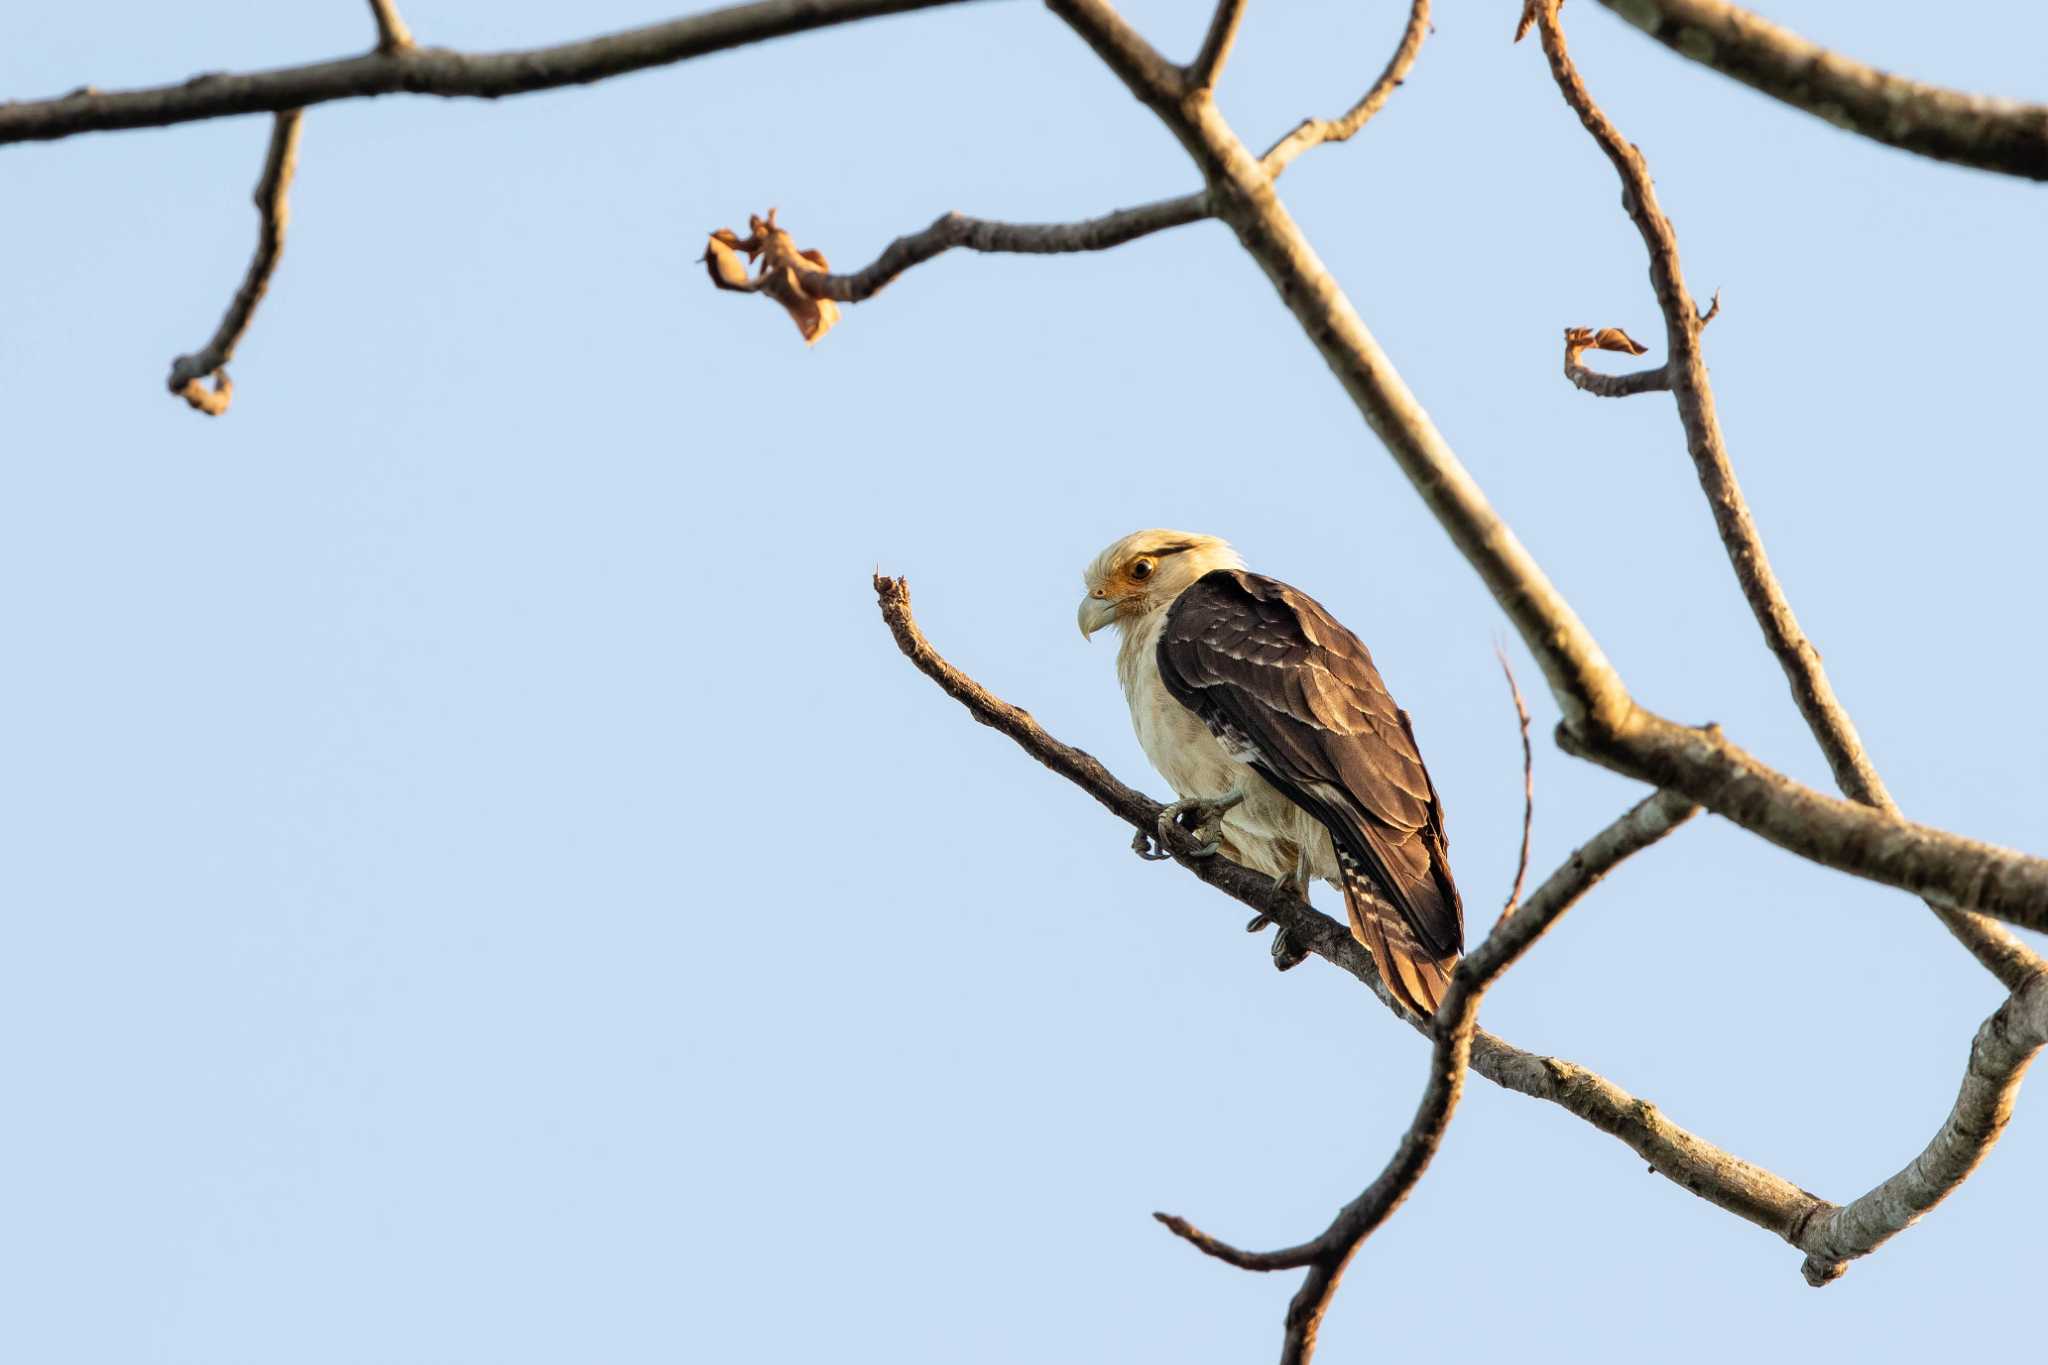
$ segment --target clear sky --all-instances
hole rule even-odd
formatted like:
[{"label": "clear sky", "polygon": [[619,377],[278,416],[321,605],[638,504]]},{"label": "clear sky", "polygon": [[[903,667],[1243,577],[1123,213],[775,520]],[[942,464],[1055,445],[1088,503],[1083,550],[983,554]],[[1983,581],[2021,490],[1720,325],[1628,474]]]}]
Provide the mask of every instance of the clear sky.
[{"label": "clear sky", "polygon": [[[0,677],[1,1358],[40,1364],[1247,1361],[1270,1358],[1295,1276],[1254,1277],[1199,1257],[1146,1216],[1168,1208],[1250,1246],[1302,1239],[1378,1170],[1413,1110],[1427,1054],[1357,983],[1317,962],[1278,976],[1235,902],[1127,852],[1128,831],[965,715],[902,662],[874,615],[870,571],[907,573],[929,635],[963,667],[1154,793],[1101,640],[1074,634],[1080,567],[1108,540],[1147,524],[1207,530],[1320,598],[1372,646],[1442,789],[1474,939],[1506,892],[1520,812],[1515,728],[1491,652],[1508,627],[1225,229],[1206,223],[1088,258],[947,257],[904,278],[809,352],[775,309],[706,286],[702,234],[775,204],[801,241],[852,267],[944,209],[1031,220],[1079,217],[1196,186],[1178,147],[1054,18],[1019,2],[913,16],[779,42],[594,87],[488,104],[390,98],[310,112],[285,261],[236,363],[232,414],[208,421],[163,393],[168,361],[208,337],[249,256],[265,118],[0,149],[0,579],[9,664]],[[2001,843],[2048,850],[2040,576],[2044,189],[1874,147],[1682,62],[1583,0],[1564,15],[1588,81],[1655,170],[1696,290],[1726,298],[1706,341],[1733,454],[1787,586],[1898,799],[1912,815]],[[1727,731],[1808,782],[1827,776],[1738,597],[1664,397],[1596,402],[1558,375],[1563,325],[1660,330],[1615,182],[1501,4],[1446,5],[1414,76],[1362,138],[1299,162],[1283,193],[1452,443],[1650,706]],[[1936,1214],[1823,1292],[1802,1283],[1796,1251],[1687,1194],[1563,1111],[1475,1082],[1434,1170],[1354,1265],[1323,1335],[1325,1360],[1710,1361],[2038,1350],[2048,1111],[2036,1089],[1980,1174]],[[1490,1028],[1607,1073],[1705,1136],[1832,1199],[1855,1196],[1917,1152],[1947,1111],[1996,986],[1910,898],[1822,871],[1705,818],[1615,875],[1487,1000]],[[0,95],[30,97],[334,56],[368,44],[361,3],[71,3],[0,16]],[[1768,0],[1770,14],[1881,65],[1996,94],[2048,96],[2048,9]],[[1352,100],[1384,63],[1406,6],[1261,0],[1219,94],[1251,142]],[[535,44],[666,17],[646,0],[408,0],[422,42],[480,48]],[[1535,875],[1641,795],[1540,742]],[[1191,52],[1208,6],[1152,0],[1129,11],[1170,53]],[[1557,714],[1517,644],[1541,740]]]}]

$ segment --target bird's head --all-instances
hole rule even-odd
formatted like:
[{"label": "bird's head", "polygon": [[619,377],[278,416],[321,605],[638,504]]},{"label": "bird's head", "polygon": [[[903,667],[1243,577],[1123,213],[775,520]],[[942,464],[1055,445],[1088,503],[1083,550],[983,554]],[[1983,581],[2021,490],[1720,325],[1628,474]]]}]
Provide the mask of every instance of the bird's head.
[{"label": "bird's head", "polygon": [[1087,592],[1080,604],[1077,621],[1085,638],[1111,623],[1123,628],[1174,601],[1180,593],[1204,575],[1215,570],[1243,568],[1242,560],[1225,541],[1207,535],[1151,528],[1125,536],[1099,553],[1083,573]]}]

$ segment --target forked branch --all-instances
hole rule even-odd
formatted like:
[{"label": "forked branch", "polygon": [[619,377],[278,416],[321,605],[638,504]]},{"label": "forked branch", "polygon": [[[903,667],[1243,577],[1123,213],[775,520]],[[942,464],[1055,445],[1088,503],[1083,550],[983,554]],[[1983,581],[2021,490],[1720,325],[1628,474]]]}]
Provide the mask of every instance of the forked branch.
[{"label": "forked branch", "polygon": [[1243,1269],[1258,1271],[1305,1268],[1309,1271],[1289,1306],[1281,1359],[1284,1365],[1298,1365],[1312,1355],[1319,1328],[1347,1265],[1365,1240],[1384,1224],[1419,1182],[1440,1146],[1460,1097],[1476,1035],[1481,997],[1556,921],[1620,861],[1663,837],[1698,811],[1691,802],[1661,792],[1651,796],[1595,836],[1539,887],[1526,904],[1516,905],[1527,865],[1527,831],[1533,808],[1531,756],[1527,746],[1527,711],[1509,673],[1524,741],[1525,812],[1523,854],[1505,911],[1484,942],[1459,963],[1430,1030],[1434,1043],[1429,1076],[1416,1114],[1382,1173],[1311,1242],[1276,1252],[1245,1252],[1206,1234],[1176,1215],[1154,1214],[1164,1225],[1210,1255]]},{"label": "forked branch", "polygon": [[369,0],[378,31],[377,51],[381,53],[393,53],[413,46],[413,40],[409,29],[400,15],[393,0]]},{"label": "forked branch", "polygon": [[1820,1216],[1801,1238],[1810,1253],[1802,1268],[1808,1282],[1820,1287],[1840,1275],[1847,1260],[1867,1255],[1912,1224],[1962,1184],[1996,1145],[2009,1119],[2028,1065],[2048,1041],[2048,971],[2029,978],[1983,1023],[1974,1038],[1959,1096],[1935,1137],[1902,1170],[1860,1198]]},{"label": "forked branch", "polygon": [[[1571,58],[1559,20],[1556,0],[1533,0],[1529,11],[1539,29],[1543,49],[1561,95],[1614,167],[1622,182],[1624,205],[1646,247],[1654,293],[1664,319],[1669,359],[1656,372],[1656,387],[1673,389],[1689,453],[1739,586],[1766,641],[1784,671],[1796,705],[1829,762],[1839,788],[1853,800],[1895,817],[1899,812],[1831,685],[1818,652],[1802,629],[1772,566],[1734,469],[1720,424],[1701,344],[1703,329],[1718,311],[1719,297],[1704,315],[1697,310],[1684,278],[1675,230],[1659,203],[1646,161],[1595,102]],[[1946,926],[2010,991],[2045,967],[2042,960],[1997,923],[1952,903],[1930,904]],[[1568,331],[1566,373],[1582,388],[1592,387],[1579,377]],[[1594,377],[1617,390],[1629,381]]]},{"label": "forked branch", "polygon": [[1248,0],[1218,0],[1197,55],[1184,71],[1188,90],[1208,90],[1213,87],[1231,51],[1248,5]]},{"label": "forked branch", "polygon": [[1277,177],[1302,153],[1318,145],[1346,141],[1355,135],[1380,111],[1406,79],[1430,30],[1430,0],[1412,0],[1408,22],[1386,67],[1358,101],[1343,115],[1334,119],[1308,118],[1275,144],[1260,159],[1267,176]]}]

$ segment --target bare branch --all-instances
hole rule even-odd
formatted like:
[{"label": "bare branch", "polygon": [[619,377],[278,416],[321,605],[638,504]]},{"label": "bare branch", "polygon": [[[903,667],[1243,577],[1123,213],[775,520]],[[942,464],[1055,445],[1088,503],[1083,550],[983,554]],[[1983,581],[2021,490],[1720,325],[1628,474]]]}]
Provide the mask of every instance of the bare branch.
[{"label": "bare branch", "polygon": [[492,53],[471,53],[411,47],[331,61],[251,73],[209,73],[175,85],[106,92],[87,87],[60,98],[0,104],[0,144],[61,138],[89,132],[170,125],[239,114],[286,111],[332,101],[404,92],[451,97],[495,98],[592,82],[782,36],[880,16],[961,3],[965,0],[760,0],[603,36],[541,48]]},{"label": "bare branch", "polygon": [[[251,322],[281,256],[289,217],[288,191],[296,166],[302,115],[297,109],[276,115],[265,161],[253,198],[262,220],[257,244],[245,276],[212,338],[200,351],[175,358],[170,370],[167,388],[197,410],[215,417],[227,412],[234,388],[224,369]],[[209,390],[202,380],[211,375],[215,386]]]},{"label": "bare branch", "polygon": [[1564,332],[1564,374],[1578,389],[1602,397],[1626,397],[1645,392],[1669,390],[1671,383],[1668,368],[1664,366],[1622,375],[1608,375],[1585,368],[1579,359],[1586,349],[1599,349],[1642,355],[1646,350],[1619,328],[1595,329],[1569,326]]},{"label": "bare branch", "polygon": [[1909,1226],[1964,1182],[1995,1145],[2007,1123],[2027,1067],[2048,1040],[2048,971],[2031,977],[1981,1026],[1974,1039],[1961,1091],[1946,1121],[1925,1149],[1897,1174],[1854,1201],[1818,1218],[1803,1240],[1810,1253],[1802,1268],[1809,1283],[1822,1286],[1842,1274],[1846,1260],[1866,1255]]},{"label": "bare branch", "polygon": [[[1828,760],[1839,788],[1852,799],[1894,816],[1899,812],[1831,685],[1817,650],[1805,635],[1774,572],[1728,454],[1700,344],[1701,333],[1720,305],[1700,313],[1685,283],[1674,229],[1659,205],[1648,167],[1638,148],[1624,139],[1590,94],[1569,55],[1554,0],[1535,0],[1533,7],[1545,54],[1560,92],[1622,178],[1624,205],[1646,246],[1654,292],[1664,317],[1669,355],[1657,386],[1673,388],[1690,455],[1743,595],[1787,679],[1797,706]],[[1945,904],[1933,907],[1950,931],[2011,990],[2048,965],[1998,925]],[[1567,375],[1575,369],[1568,332]]]},{"label": "bare branch", "polygon": [[1249,0],[1219,0],[1197,56],[1184,71],[1186,86],[1189,90],[1210,90],[1228,59]]},{"label": "bare branch", "polygon": [[1430,0],[1412,0],[1408,23],[1392,57],[1373,85],[1342,117],[1332,120],[1310,118],[1304,121],[1270,148],[1260,160],[1267,174],[1276,177],[1303,152],[1327,142],[1343,142],[1356,134],[1376,115],[1405,80],[1430,29]]},{"label": "bare branch", "polygon": [[397,11],[394,0],[369,0],[378,30],[378,41],[376,50],[381,53],[393,53],[413,46],[413,39],[409,29]]},{"label": "bare branch", "polygon": [[1720,0],[1599,0],[1606,6],[1675,52],[1844,129],[1903,150],[1938,159],[2035,180],[2048,179],[2048,106],[1959,92],[1887,73],[1822,47],[1755,14]]},{"label": "bare branch", "polygon": [[1251,1271],[1305,1266],[1311,1270],[1289,1306],[1282,1365],[1308,1360],[1321,1322],[1346,1266],[1364,1240],[1387,1220],[1418,1182],[1441,1144],[1462,1091],[1463,1076],[1470,1063],[1479,1005],[1484,994],[1561,916],[1623,859],[1659,840],[1697,812],[1694,803],[1660,792],[1640,803],[1589,841],[1543,883],[1526,904],[1505,914],[1479,948],[1459,963],[1431,1028],[1435,1041],[1429,1078],[1415,1118],[1380,1176],[1313,1241],[1275,1253],[1246,1253],[1202,1233],[1181,1219],[1155,1213],[1161,1222],[1211,1255]]},{"label": "bare branch", "polygon": [[1165,59],[1145,38],[1130,26],[1107,0],[1045,0],[1048,9],[1069,24],[1124,83],[1138,99],[1159,114],[1171,129],[1182,120],[1178,106],[1188,90],[1184,71]]},{"label": "bare branch", "polygon": [[[788,308],[780,289],[794,289],[811,301],[853,303],[867,301],[908,270],[957,247],[984,253],[1054,254],[1107,250],[1147,235],[1211,218],[1207,193],[1199,192],[1069,223],[1051,224],[1015,224],[979,219],[955,213],[944,214],[922,231],[897,238],[868,266],[849,275],[807,270],[792,277],[780,276],[772,289],[766,275],[749,279],[741,266],[738,276],[709,258],[718,252],[719,234],[715,233],[706,260],[713,265],[712,282],[721,288],[771,293]],[[736,237],[730,247],[742,245]]]},{"label": "bare branch", "polygon": [[[1528,1053],[1480,1029],[1473,1036],[1471,1069],[1504,1089],[1556,1104],[1627,1145],[1655,1171],[1699,1197],[1799,1247],[1799,1233],[1836,1207],[1769,1171],[1748,1163],[1670,1121],[1654,1106],[1577,1063]],[[997,697],[940,656],[916,625],[905,581],[876,576],[879,608],[900,649],[915,667],[966,708],[973,719],[1011,738],[1030,756],[1080,788],[1135,831],[1156,833],[1161,805],[1121,782],[1091,755],[1051,737],[1029,713]],[[1294,944],[1346,971],[1375,992],[1393,1015],[1423,1032],[1429,1027],[1392,1003],[1369,954],[1341,924],[1284,891],[1278,882],[1219,856],[1198,858],[1192,838],[1175,828],[1167,852],[1180,867],[1283,927]]]}]

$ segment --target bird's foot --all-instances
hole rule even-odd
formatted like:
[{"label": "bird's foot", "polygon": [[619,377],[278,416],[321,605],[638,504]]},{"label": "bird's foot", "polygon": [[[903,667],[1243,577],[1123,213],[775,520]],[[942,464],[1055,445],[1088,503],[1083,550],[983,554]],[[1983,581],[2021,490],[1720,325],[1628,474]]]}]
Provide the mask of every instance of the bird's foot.
[{"label": "bird's foot", "polygon": [[[1309,955],[1307,950],[1295,944],[1286,928],[1275,924],[1270,916],[1262,913],[1253,917],[1246,925],[1246,933],[1256,933],[1270,925],[1275,925],[1275,933],[1271,946],[1271,953],[1277,970],[1284,972],[1299,964]],[[1283,895],[1306,901],[1308,896],[1305,876],[1302,869],[1297,869],[1297,874],[1276,878],[1276,887]]]},{"label": "bird's foot", "polygon": [[1158,845],[1162,853],[1169,845],[1169,829],[1176,825],[1194,838],[1198,845],[1192,852],[1194,856],[1206,857],[1215,855],[1221,848],[1221,830],[1223,818],[1244,800],[1245,792],[1238,790],[1213,799],[1193,798],[1176,801],[1162,808],[1158,818]]}]

